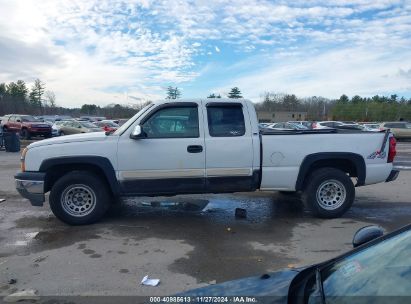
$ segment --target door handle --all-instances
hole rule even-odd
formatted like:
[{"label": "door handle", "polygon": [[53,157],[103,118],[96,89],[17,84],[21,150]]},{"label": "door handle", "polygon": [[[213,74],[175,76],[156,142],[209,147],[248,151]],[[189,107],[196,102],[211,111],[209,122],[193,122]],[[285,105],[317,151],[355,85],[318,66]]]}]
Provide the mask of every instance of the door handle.
[{"label": "door handle", "polygon": [[190,153],[201,153],[203,151],[203,147],[200,145],[189,145],[187,148],[187,152]]}]

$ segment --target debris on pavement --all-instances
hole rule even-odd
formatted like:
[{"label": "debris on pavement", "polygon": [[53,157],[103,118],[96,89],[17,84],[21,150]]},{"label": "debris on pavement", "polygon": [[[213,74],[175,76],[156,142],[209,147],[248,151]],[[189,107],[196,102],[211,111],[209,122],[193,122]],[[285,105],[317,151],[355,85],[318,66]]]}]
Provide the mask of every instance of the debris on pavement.
[{"label": "debris on pavement", "polygon": [[3,298],[3,301],[7,303],[15,303],[21,301],[36,301],[40,299],[40,298],[37,291],[33,289],[27,289],[29,290],[24,290],[13,293],[8,295]]},{"label": "debris on pavement", "polygon": [[142,285],[151,286],[156,286],[160,283],[160,279],[151,279],[146,275],[141,282]]},{"label": "debris on pavement", "polygon": [[235,217],[240,218],[246,218],[247,216],[247,210],[242,208],[236,208],[235,211]]},{"label": "debris on pavement", "polygon": [[44,256],[40,256],[33,260],[35,261],[32,262],[36,263],[38,263],[42,262],[48,258],[48,255]]},{"label": "debris on pavement", "polygon": [[9,280],[8,283],[9,284],[16,284],[17,283],[17,279],[16,279],[13,278]]}]

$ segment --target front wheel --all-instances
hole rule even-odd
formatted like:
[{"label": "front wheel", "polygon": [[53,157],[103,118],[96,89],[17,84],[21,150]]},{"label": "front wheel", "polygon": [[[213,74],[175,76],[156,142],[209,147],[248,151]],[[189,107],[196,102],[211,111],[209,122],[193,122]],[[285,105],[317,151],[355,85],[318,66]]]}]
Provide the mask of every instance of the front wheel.
[{"label": "front wheel", "polygon": [[341,216],[352,206],[355,196],[355,188],[349,176],[343,171],[333,168],[323,168],[313,171],[308,178],[308,182],[304,190],[304,201],[308,208],[312,211],[314,215],[323,218],[336,218]]},{"label": "front wheel", "polygon": [[21,134],[21,135],[24,139],[29,140],[31,137],[30,132],[26,129],[22,129]]},{"label": "front wheel", "polygon": [[80,225],[93,223],[101,219],[109,207],[111,196],[107,188],[107,184],[97,176],[87,171],[72,171],[60,178],[53,186],[49,198],[51,210],[57,218],[66,223],[72,225]]}]

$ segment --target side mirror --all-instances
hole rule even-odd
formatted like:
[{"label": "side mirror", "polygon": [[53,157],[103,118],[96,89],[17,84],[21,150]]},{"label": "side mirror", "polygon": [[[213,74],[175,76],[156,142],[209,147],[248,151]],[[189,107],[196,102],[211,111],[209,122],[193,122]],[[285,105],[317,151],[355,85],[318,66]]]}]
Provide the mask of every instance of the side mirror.
[{"label": "side mirror", "polygon": [[130,133],[130,138],[133,139],[140,139],[146,137],[145,134],[142,129],[141,125],[136,125],[133,130],[131,134]]},{"label": "side mirror", "polygon": [[366,226],[358,230],[354,235],[352,243],[354,248],[366,243],[379,237],[383,236],[384,232],[383,228],[379,226],[373,225],[369,225],[371,226]]}]

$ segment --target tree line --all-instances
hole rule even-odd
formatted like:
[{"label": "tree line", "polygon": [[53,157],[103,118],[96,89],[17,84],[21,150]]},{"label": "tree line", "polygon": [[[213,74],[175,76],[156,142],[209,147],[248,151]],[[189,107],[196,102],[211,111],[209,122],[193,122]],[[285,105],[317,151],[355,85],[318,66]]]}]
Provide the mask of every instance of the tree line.
[{"label": "tree line", "polygon": [[44,82],[37,78],[31,88],[28,88],[25,82],[19,79],[15,82],[5,83],[0,83],[0,115],[11,114],[52,115],[69,115],[75,117],[84,115],[97,116],[103,116],[109,118],[128,118],[134,115],[141,107],[145,106],[146,103],[134,106],[117,104],[111,104],[103,107],[93,104],[85,104],[80,108],[67,108],[57,105],[56,101],[56,97],[53,91],[47,90]]},{"label": "tree line", "polygon": [[[266,92],[261,95],[260,101],[255,104],[256,110],[272,112],[279,111],[293,111],[306,112],[306,120],[325,120],[329,119],[338,120],[369,121],[411,120],[411,98],[400,97],[396,95],[384,96],[376,95],[372,97],[363,97],[356,95],[351,98],[344,94],[339,99],[331,99],[319,96],[315,96],[300,98],[293,94],[287,94],[272,92]],[[0,83],[0,115],[13,113],[39,115],[70,115],[74,117],[83,115],[98,116],[104,116],[108,118],[128,118],[135,114],[139,109],[151,101],[137,105],[129,105],[113,104],[103,107],[93,104],[85,104],[79,108],[66,108],[57,105],[55,93],[46,89],[45,83],[37,78],[29,89],[24,81],[20,80],[8,83]],[[170,86],[166,90],[166,99],[177,99],[182,97],[181,89]],[[244,97],[239,87],[233,87],[227,94],[228,98],[234,99]],[[211,93],[206,98],[222,98],[221,94]]]}]

